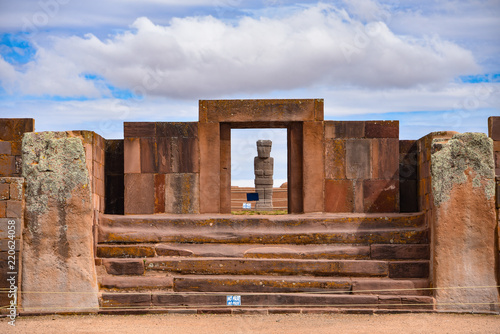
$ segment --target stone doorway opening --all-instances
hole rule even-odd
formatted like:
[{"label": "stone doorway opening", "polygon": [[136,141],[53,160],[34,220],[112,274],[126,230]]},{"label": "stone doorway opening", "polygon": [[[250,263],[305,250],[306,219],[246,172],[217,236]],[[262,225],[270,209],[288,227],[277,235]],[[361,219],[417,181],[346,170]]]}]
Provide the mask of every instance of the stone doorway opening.
[{"label": "stone doorway opening", "polygon": [[231,149],[231,212],[238,214],[248,211],[254,211],[256,208],[256,201],[247,201],[247,193],[256,193],[254,175],[254,159],[257,155],[257,148],[256,144],[257,140],[270,140],[272,144],[270,156],[274,159],[272,192],[272,208],[264,210],[279,214],[283,214],[288,212],[288,190],[287,186],[288,176],[288,159],[287,128],[232,128],[230,141]]}]

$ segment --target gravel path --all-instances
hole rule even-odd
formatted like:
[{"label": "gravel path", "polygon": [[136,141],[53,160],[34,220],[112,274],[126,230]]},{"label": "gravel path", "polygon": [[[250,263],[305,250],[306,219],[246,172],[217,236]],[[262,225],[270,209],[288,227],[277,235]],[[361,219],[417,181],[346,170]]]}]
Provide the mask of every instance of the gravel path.
[{"label": "gravel path", "polygon": [[17,318],[15,327],[9,326],[7,317],[0,319],[0,333],[31,333],[35,334],[54,333],[131,333],[135,334],[150,333],[214,334],[281,333],[291,334],[300,333],[447,333],[455,334],[460,333],[500,333],[500,315],[421,314],[356,315],[350,314],[307,315],[303,314],[275,315],[181,315],[158,314],[160,315],[113,315],[55,316],[21,317]]}]

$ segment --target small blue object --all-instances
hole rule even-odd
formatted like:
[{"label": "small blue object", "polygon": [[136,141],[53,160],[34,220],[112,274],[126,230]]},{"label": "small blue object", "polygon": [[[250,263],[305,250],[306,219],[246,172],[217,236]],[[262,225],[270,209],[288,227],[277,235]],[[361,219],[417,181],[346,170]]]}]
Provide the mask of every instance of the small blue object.
[{"label": "small blue object", "polygon": [[259,197],[258,193],[249,193],[245,194],[247,195],[247,201],[259,201]]},{"label": "small blue object", "polygon": [[233,296],[231,295],[226,296],[227,306],[240,306],[241,304],[241,296],[236,296],[238,295]]},{"label": "small blue object", "polygon": [[243,203],[243,209],[251,209],[251,203]]}]

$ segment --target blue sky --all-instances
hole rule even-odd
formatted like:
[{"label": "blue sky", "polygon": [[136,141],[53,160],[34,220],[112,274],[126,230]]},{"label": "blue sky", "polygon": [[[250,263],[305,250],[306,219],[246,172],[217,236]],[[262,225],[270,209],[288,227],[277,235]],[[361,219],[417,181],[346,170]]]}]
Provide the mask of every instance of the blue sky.
[{"label": "blue sky", "polygon": [[[400,121],[400,138],[417,139],[432,131],[445,130],[487,132],[487,116],[500,114],[500,0],[437,1],[357,0],[346,1],[218,0],[110,0],[106,1],[46,0],[0,1],[0,117],[34,117],[37,131],[91,129],[107,138],[121,138],[123,121],[197,121],[199,99],[250,98],[325,98],[325,119],[353,120],[364,119],[395,119]],[[248,147],[248,153],[255,148],[255,135],[275,137],[278,163],[283,163],[283,138],[279,132],[260,130],[256,133],[240,131],[234,134],[235,147]],[[241,174],[241,180],[248,179],[250,163],[234,152],[234,174]]]}]

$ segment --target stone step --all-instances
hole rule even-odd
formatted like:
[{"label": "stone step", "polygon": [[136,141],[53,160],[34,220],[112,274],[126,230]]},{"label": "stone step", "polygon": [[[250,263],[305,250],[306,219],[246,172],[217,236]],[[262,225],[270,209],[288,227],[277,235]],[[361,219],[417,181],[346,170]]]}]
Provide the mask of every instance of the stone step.
[{"label": "stone step", "polygon": [[[294,308],[319,308],[323,307],[345,309],[343,308],[370,309],[403,309],[434,310],[434,298],[429,296],[394,295],[390,296],[384,295],[359,295],[296,293],[243,293],[236,295],[237,298],[227,298],[234,296],[220,293],[174,293],[155,292],[149,293],[115,293],[103,292],[100,299],[101,310],[122,309],[185,308],[204,308],[208,309],[215,308],[229,309],[234,308],[275,308],[279,307]],[[228,300],[240,300],[240,305],[228,306]]]},{"label": "stone step", "polygon": [[349,244],[305,245],[283,244],[264,244],[260,245],[254,244],[130,244],[126,245],[98,244],[97,249],[97,257],[104,258],[139,258],[161,256],[206,257],[225,257],[266,258],[314,259],[409,259],[416,259],[429,260],[429,246],[425,244],[376,244],[366,245]]},{"label": "stone step", "polygon": [[311,229],[305,230],[301,227],[281,229],[262,228],[253,230],[248,228],[238,230],[230,227],[220,228],[195,228],[191,230],[174,228],[167,226],[161,227],[142,226],[122,228],[107,226],[99,226],[99,243],[158,243],[162,242],[173,243],[208,243],[231,244],[251,243],[266,244],[320,244],[343,243],[371,244],[375,243],[396,244],[428,244],[428,228],[395,228],[391,229],[385,228],[366,227],[362,229],[354,229],[350,226],[341,228],[326,226],[320,229]]},{"label": "stone step", "polygon": [[329,260],[279,259],[229,258],[201,258],[179,257],[175,258],[169,257],[157,257],[159,258],[129,259],[104,258],[102,262],[108,274],[117,275],[142,275],[147,271],[157,271],[170,273],[212,275],[302,275],[347,277],[351,276],[362,277],[416,278],[428,278],[429,268],[429,261],[422,260],[406,261],[358,260]]},{"label": "stone step", "polygon": [[306,292],[325,292],[347,294],[406,295],[430,295],[429,283],[429,279],[411,279],[403,280],[372,278],[336,278],[301,276],[252,276],[210,275],[182,275],[173,277],[173,290],[176,292],[240,292],[244,293],[253,292],[271,292],[275,293]]},{"label": "stone step", "polygon": [[226,231],[242,231],[249,230],[254,231],[263,230],[271,232],[284,231],[313,231],[324,232],[333,229],[349,229],[353,230],[375,228],[385,229],[426,227],[423,213],[406,213],[402,214],[396,213],[379,214],[349,213],[331,214],[269,215],[194,215],[113,215],[100,214],[99,219],[100,234],[104,235],[112,230],[121,233],[129,232],[136,229],[140,231],[151,231],[169,229],[173,231],[183,231],[188,232],[193,230]]}]

